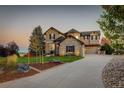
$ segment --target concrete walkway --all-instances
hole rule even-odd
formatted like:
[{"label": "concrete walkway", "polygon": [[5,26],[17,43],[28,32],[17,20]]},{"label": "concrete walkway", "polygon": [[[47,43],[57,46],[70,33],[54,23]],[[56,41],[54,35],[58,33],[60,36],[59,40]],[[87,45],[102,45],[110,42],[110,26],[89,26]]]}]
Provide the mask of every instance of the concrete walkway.
[{"label": "concrete walkway", "polygon": [[55,87],[64,88],[87,88],[104,87],[102,83],[101,76],[102,70],[107,63],[114,57],[112,56],[108,55],[86,55],[86,57],[85,58],[78,61],[77,62],[69,63],[52,68],[42,72],[33,76],[20,79],[0,84],[0,87],[19,88],[39,88],[37,87],[44,88],[57,88]]}]

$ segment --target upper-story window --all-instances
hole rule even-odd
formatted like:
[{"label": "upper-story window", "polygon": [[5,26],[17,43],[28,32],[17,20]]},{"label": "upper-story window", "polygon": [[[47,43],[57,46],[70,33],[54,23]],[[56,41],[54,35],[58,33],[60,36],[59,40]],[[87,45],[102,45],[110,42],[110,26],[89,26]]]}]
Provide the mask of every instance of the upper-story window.
[{"label": "upper-story window", "polygon": [[95,39],[97,40],[98,38],[96,35]]},{"label": "upper-story window", "polygon": [[92,35],[91,38],[91,40],[98,40],[98,36],[96,35]]},{"label": "upper-story window", "polygon": [[53,39],[55,39],[55,34],[53,34]]},{"label": "upper-story window", "polygon": [[94,41],[96,37],[96,36],[94,34],[93,39]]},{"label": "upper-story window", "polygon": [[51,34],[49,34],[49,39],[51,39]]},{"label": "upper-story window", "polygon": [[88,36],[83,37],[86,39],[84,40],[88,39]]},{"label": "upper-story window", "polygon": [[53,33],[49,34],[49,39],[55,39],[55,35],[56,34]]},{"label": "upper-story window", "polygon": [[91,40],[93,40],[93,36],[91,36]]}]

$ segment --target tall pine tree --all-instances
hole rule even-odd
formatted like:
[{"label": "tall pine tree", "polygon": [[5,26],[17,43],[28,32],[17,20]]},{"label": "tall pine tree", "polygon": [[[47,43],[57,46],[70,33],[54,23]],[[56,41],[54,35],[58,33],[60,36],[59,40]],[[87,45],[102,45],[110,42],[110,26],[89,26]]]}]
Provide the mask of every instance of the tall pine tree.
[{"label": "tall pine tree", "polygon": [[119,50],[123,50],[124,48],[124,6],[122,5],[123,6],[115,5],[111,5],[109,6],[102,6],[103,10],[103,12],[100,19],[98,21],[99,24],[101,29],[102,29],[103,32],[106,37],[110,39],[112,47],[117,51]]},{"label": "tall pine tree", "polygon": [[33,31],[31,37],[30,35],[30,39],[29,52],[30,52],[36,55],[37,56],[42,54],[43,55],[44,41],[44,36],[42,32],[42,28],[39,26],[37,27],[35,27]]}]

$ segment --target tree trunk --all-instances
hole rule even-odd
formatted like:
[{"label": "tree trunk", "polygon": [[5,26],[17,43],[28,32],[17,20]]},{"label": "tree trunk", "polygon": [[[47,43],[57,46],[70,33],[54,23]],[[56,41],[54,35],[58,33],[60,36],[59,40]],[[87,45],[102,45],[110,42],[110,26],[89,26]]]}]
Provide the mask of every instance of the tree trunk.
[{"label": "tree trunk", "polygon": [[41,64],[41,50],[39,53],[40,62]]},{"label": "tree trunk", "polygon": [[36,62],[34,63],[37,63],[37,50],[36,53]]},{"label": "tree trunk", "polygon": [[44,64],[43,59],[43,49],[42,52],[42,64]]},{"label": "tree trunk", "polygon": [[30,54],[28,50],[28,65],[30,61]]}]

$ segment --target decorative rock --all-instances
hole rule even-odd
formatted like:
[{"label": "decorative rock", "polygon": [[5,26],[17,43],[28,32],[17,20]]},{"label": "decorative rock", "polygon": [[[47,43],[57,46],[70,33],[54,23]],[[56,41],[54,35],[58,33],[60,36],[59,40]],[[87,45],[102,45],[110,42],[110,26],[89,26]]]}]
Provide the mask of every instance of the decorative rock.
[{"label": "decorative rock", "polygon": [[115,58],[111,60],[111,62],[106,65],[103,70],[102,74],[102,78],[104,86],[108,88],[115,88],[113,87],[120,88],[124,88],[124,60],[119,58]]},{"label": "decorative rock", "polygon": [[60,60],[58,59],[53,59],[53,62],[58,63],[60,63]]},{"label": "decorative rock", "polygon": [[28,72],[30,70],[30,66],[27,64],[18,64],[17,69],[18,72]]}]

